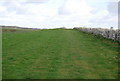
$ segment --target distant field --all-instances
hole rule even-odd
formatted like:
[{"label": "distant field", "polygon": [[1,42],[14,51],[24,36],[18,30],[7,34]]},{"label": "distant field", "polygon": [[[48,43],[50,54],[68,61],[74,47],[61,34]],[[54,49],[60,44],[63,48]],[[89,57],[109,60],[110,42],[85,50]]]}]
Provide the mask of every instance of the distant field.
[{"label": "distant field", "polygon": [[117,77],[118,69],[117,57],[118,53],[118,43],[91,35],[87,34],[71,29],[61,29],[41,30],[21,30],[16,29],[12,31],[10,29],[8,30],[3,29],[2,45],[3,69],[3,73],[2,75],[3,79],[115,79],[119,77]]}]

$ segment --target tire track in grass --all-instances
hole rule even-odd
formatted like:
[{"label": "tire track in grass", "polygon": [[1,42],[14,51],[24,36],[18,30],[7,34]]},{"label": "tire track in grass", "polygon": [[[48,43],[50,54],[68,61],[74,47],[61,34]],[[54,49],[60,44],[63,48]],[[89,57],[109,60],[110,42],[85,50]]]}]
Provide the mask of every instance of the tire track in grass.
[{"label": "tire track in grass", "polygon": [[[91,58],[85,60],[92,66],[90,67],[93,67],[94,68],[97,74],[98,75],[99,75],[101,79],[107,79],[107,78],[111,79],[115,79],[117,76],[117,63],[113,62],[116,60],[112,58],[114,57],[113,56],[117,55],[117,53],[114,49],[116,48],[110,49],[108,48],[115,47],[115,45],[109,44],[109,43],[111,42],[107,40],[103,41],[105,40],[102,40],[102,41],[97,38],[92,36],[92,35],[83,34],[84,37],[88,37],[87,38],[83,38],[84,41],[86,41],[86,43],[83,42],[83,44],[89,47],[91,47],[89,48],[91,49],[83,48],[92,55],[88,56]],[[106,42],[107,45],[108,44],[110,45],[108,46],[104,45],[104,42]],[[111,63],[109,59],[111,59],[114,61],[112,62],[111,60]],[[101,49],[101,47],[103,48],[105,49]],[[95,40],[97,41],[92,41]],[[95,46],[93,45],[96,44]],[[107,43],[106,41],[108,41]],[[113,43],[112,41],[111,43]]]},{"label": "tire track in grass", "polygon": [[34,59],[35,63],[34,62],[33,67],[30,69],[28,70],[30,70],[34,73],[30,74],[29,72],[29,77],[31,77],[33,79],[40,79],[38,78],[44,79],[48,78],[49,79],[53,79],[57,77],[57,70],[59,69],[57,69],[60,63],[59,60],[60,56],[59,58],[59,53],[61,50],[60,44],[59,44],[60,42],[59,41],[63,38],[61,37],[57,38],[61,33],[61,31],[56,31],[52,32],[51,30],[47,30],[49,31],[45,31],[47,32],[43,34],[49,34],[46,39],[44,38],[38,38],[37,41],[41,40],[45,42],[40,46],[38,45],[36,49],[40,49],[42,50],[38,51],[39,54],[35,60]]},{"label": "tire track in grass", "polygon": [[67,30],[69,31],[65,31],[66,40],[65,40],[67,44],[66,45],[66,49],[61,50],[63,51],[63,52],[62,56],[66,58],[63,58],[62,66],[59,67],[59,71],[62,77],[58,77],[60,78],[71,79],[84,79],[88,77],[88,78],[92,76],[93,78],[96,77],[94,78],[99,78],[99,77],[96,73],[94,74],[89,71],[90,70],[94,71],[90,65],[89,62],[85,61],[84,59],[82,60],[77,60],[78,57],[78,59],[82,57],[84,58],[82,54],[83,52],[83,54],[87,54],[87,52],[81,48],[79,43],[81,42],[79,41],[78,40],[76,36],[76,34],[78,34],[76,31],[72,30]]},{"label": "tire track in grass", "polygon": [[[41,44],[37,45],[37,46],[36,50],[39,50],[38,53],[39,54],[35,60],[34,59],[35,63],[33,64],[33,68],[32,66],[31,70],[33,73],[34,74],[29,74],[29,78],[30,77],[33,79],[37,79],[42,78],[40,79],[45,79],[48,73],[49,65],[51,61],[51,59],[50,55],[53,55],[51,54],[50,53],[50,49],[52,48],[49,43],[49,39],[51,38],[51,34],[47,34],[50,33],[49,30],[47,31],[45,31],[43,35],[45,35],[43,37],[42,35],[42,39],[41,36],[39,39],[38,37],[36,41],[39,43],[39,40],[43,41]],[[44,37],[46,35],[48,36]]]},{"label": "tire track in grass", "polygon": [[[80,68],[84,70],[79,71],[82,72],[83,72],[82,75],[82,77],[79,76],[77,77],[77,74],[79,74],[78,72],[76,75],[76,71],[78,71],[74,69],[78,67],[78,66],[73,65],[73,67],[71,66],[71,70],[69,74],[72,74],[68,76],[72,77],[72,75],[74,79],[76,77],[79,78],[83,78],[88,79],[86,78],[91,79],[89,78],[93,79],[98,78],[103,78],[101,79],[106,78],[115,78],[115,76],[111,76],[113,75],[115,74],[110,74],[115,72],[108,72],[111,71],[116,71],[111,69],[108,70],[108,68],[106,68],[111,66],[109,64],[105,64],[107,65],[105,66],[101,64],[95,64],[97,67],[98,65],[102,68],[95,68],[94,64],[94,60],[95,61],[99,62],[98,61],[101,60],[100,62],[104,62],[108,62],[106,58],[99,55],[98,55],[100,53],[98,52],[97,52],[98,54],[96,54],[96,51],[95,53],[94,49],[98,48],[96,49],[100,48],[96,46],[96,48],[89,50],[88,51],[86,46],[86,48],[85,50],[85,46],[82,45],[85,45],[87,46],[87,43],[85,44],[85,42],[83,41],[88,41],[87,39],[85,40],[83,37],[83,40],[79,38],[77,38],[78,36],[78,34],[74,32],[74,34],[72,31],[71,33],[66,33],[66,35],[68,34],[68,36],[71,41],[71,47],[76,47],[76,48],[72,50],[71,48],[71,53],[69,54],[74,55],[70,57],[75,57],[75,58],[72,58],[71,64],[73,63],[73,64],[78,61],[78,63],[82,63],[81,64]],[[76,60],[76,59],[75,54],[77,55],[78,58],[80,56],[84,59],[78,60]],[[98,57],[100,58],[97,59],[93,59],[97,57]],[[91,44],[93,43],[89,43],[88,46],[88,48],[90,44],[93,45]],[[76,54],[80,54],[81,55],[78,55]],[[103,61],[102,60],[100,59],[103,59]],[[103,74],[104,76],[101,75]],[[82,42],[83,42],[84,42],[83,44]],[[90,52],[91,51],[93,52]],[[81,76],[81,73],[80,74]]]},{"label": "tire track in grass", "polygon": [[61,46],[64,45],[62,43],[64,42],[63,37],[64,33],[63,30],[53,30],[55,31],[52,36],[49,42],[50,42],[51,46],[50,50],[51,54],[50,52],[51,56],[49,57],[51,57],[51,61],[48,67],[49,67],[47,77],[46,75],[46,79],[57,79],[58,75],[59,77],[58,68],[61,64],[61,59],[60,55],[62,48]]}]

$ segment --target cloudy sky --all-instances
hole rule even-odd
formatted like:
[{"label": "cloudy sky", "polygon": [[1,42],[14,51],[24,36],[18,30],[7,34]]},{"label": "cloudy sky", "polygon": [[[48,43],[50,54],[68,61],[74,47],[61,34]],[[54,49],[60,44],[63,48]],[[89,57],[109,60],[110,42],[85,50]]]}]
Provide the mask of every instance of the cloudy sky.
[{"label": "cloudy sky", "polygon": [[111,27],[118,28],[118,1],[120,0],[0,0],[0,25],[8,25],[19,26],[37,28],[55,28],[64,27],[68,28],[79,27],[94,27],[109,28]]}]

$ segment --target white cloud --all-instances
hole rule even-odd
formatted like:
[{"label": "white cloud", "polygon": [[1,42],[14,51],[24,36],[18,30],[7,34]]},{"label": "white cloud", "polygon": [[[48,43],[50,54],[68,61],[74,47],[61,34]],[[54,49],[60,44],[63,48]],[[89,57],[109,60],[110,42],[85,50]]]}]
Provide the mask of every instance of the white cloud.
[{"label": "white cloud", "polygon": [[67,12],[67,13],[71,14],[75,14],[84,15],[88,14],[92,9],[84,0],[66,0],[64,4],[65,5],[62,5],[61,9],[61,13]]},{"label": "white cloud", "polygon": [[102,27],[110,28],[111,26],[115,28],[116,30],[118,27],[118,3],[116,2],[108,2],[106,6],[106,8],[97,8],[97,6],[94,10],[93,8],[93,11],[90,12],[93,14],[95,15],[91,18],[90,22],[95,25],[98,25]]},{"label": "white cloud", "polygon": [[[65,26],[71,28],[75,26],[90,26],[88,27],[95,26],[102,26],[106,27],[111,26],[116,26],[117,21],[116,6],[117,5],[108,2],[103,4],[94,5],[97,1],[93,3],[88,0],[1,0],[0,5],[0,24],[11,25],[25,26],[32,27],[38,27],[42,28],[46,27],[48,28]],[[107,7],[102,7],[103,5]],[[106,5],[109,4],[108,6]],[[95,6],[90,6],[93,5]],[[35,4],[36,3],[38,4]]]},{"label": "white cloud", "polygon": [[[58,11],[59,12],[57,16],[56,16],[50,21],[55,22],[66,23],[67,28],[68,27],[81,26],[91,24],[88,22],[89,20],[92,16],[92,14],[90,12],[93,8],[88,5],[84,0],[66,0],[63,5],[62,4]],[[73,23],[73,25],[70,24]],[[68,25],[69,24],[71,25]]]},{"label": "white cloud", "polygon": [[6,8],[2,6],[0,6],[0,12],[5,12],[6,10]]}]

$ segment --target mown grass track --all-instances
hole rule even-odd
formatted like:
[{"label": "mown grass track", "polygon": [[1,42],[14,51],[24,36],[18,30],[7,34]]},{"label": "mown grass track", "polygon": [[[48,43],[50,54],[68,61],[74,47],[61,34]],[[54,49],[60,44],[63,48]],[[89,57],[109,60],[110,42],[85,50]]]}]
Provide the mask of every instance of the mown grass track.
[{"label": "mown grass track", "polygon": [[117,60],[118,50],[118,43],[110,40],[102,39],[98,39],[98,38],[93,36],[93,35],[86,34],[72,29],[50,29],[52,30],[48,30],[26,31],[24,33],[24,30],[12,32],[9,31],[3,32],[2,44],[3,68],[3,79],[54,79],[113,79],[117,78],[118,66]]}]

